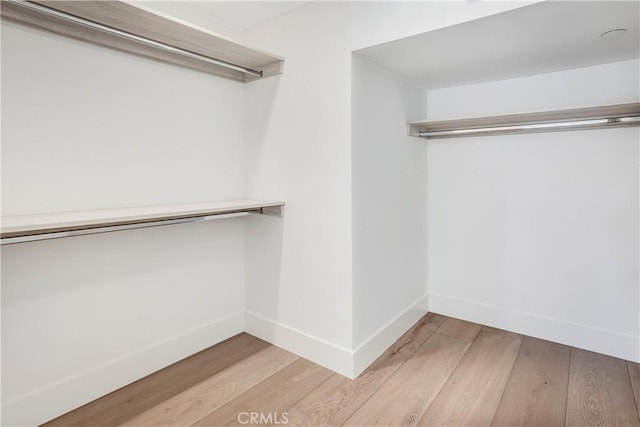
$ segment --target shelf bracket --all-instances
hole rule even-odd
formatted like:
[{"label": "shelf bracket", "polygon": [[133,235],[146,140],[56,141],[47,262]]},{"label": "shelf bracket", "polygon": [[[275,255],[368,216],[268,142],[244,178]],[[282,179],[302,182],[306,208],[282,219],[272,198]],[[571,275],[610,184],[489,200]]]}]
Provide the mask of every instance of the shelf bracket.
[{"label": "shelf bracket", "polygon": [[284,205],[279,205],[275,206],[261,207],[261,214],[269,216],[283,217],[284,215]]}]

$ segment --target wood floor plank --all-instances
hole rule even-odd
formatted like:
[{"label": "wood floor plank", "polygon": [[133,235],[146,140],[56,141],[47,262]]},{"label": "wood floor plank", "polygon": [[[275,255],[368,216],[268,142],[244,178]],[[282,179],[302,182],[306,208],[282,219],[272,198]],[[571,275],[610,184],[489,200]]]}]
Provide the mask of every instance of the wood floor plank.
[{"label": "wood floor plank", "polygon": [[[299,359],[266,379],[192,425],[202,427],[240,425],[246,425],[244,417],[244,413],[261,413],[282,420],[282,413],[286,411],[302,398],[334,374],[329,370],[304,359]],[[267,424],[263,421],[259,424]]]},{"label": "wood floor plank", "polygon": [[571,426],[639,426],[640,422],[627,366],[623,360],[583,350],[572,348],[567,410],[566,425]]},{"label": "wood floor plank", "polygon": [[446,318],[446,319],[436,332],[445,335],[470,342],[474,341],[482,329],[482,325],[458,319],[450,318]]},{"label": "wood floor plank", "polygon": [[433,334],[376,392],[344,425],[349,426],[410,426],[415,425],[425,412],[471,344],[464,341],[439,334]]},{"label": "wood floor plank", "polygon": [[117,425],[159,404],[165,400],[187,389],[205,379],[220,372],[243,359],[267,347],[268,343],[250,335],[242,333],[158,371],[142,379],[113,392],[49,422],[43,425],[48,427],[61,426],[88,426],[92,427]]},{"label": "wood floor plank", "polygon": [[567,395],[569,375],[570,355],[570,347],[529,337],[525,337],[492,423],[493,426],[515,427],[520,426],[564,426],[566,414]]},{"label": "wood floor plank", "polygon": [[160,404],[126,421],[122,426],[134,427],[150,426],[191,425],[255,385],[297,360],[300,357],[272,345],[242,360],[221,372],[166,400]]},{"label": "wood floor plank", "polygon": [[636,407],[638,411],[640,417],[640,364],[628,361],[627,365],[634,393],[636,403]]},{"label": "wood floor plank", "polygon": [[451,375],[419,423],[419,425],[436,426],[489,426],[493,418],[520,347],[522,341],[492,333],[480,333]]},{"label": "wood floor plank", "polygon": [[523,335],[497,328],[487,326],[483,326],[482,328],[482,332],[493,333],[506,336],[509,337],[518,339],[522,339]]},{"label": "wood floor plank", "polygon": [[287,410],[290,426],[312,426],[325,425],[338,426],[343,424],[420,346],[444,321],[446,317],[433,313],[428,313],[389,348],[368,368],[355,381],[336,374],[295,405]]}]

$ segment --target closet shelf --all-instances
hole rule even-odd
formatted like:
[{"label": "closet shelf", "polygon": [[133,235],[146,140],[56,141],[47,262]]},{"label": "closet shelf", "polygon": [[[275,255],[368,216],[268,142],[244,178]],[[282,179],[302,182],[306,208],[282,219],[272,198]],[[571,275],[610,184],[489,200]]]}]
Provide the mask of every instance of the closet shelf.
[{"label": "closet shelf", "polygon": [[2,19],[104,46],[242,82],[246,82],[282,73],[284,60],[278,56],[241,45],[203,29],[141,6],[129,4],[118,0],[82,1],[52,0],[2,0],[1,5]]},{"label": "closet shelf", "polygon": [[199,221],[252,214],[283,216],[284,201],[261,201],[242,199],[196,203],[95,210],[7,216],[2,216],[1,233],[1,244],[7,244],[99,233]]},{"label": "closet shelf", "polygon": [[634,126],[640,126],[640,102],[592,107],[518,114],[449,120],[412,122],[408,123],[408,135],[431,139],[525,133],[561,131]]}]

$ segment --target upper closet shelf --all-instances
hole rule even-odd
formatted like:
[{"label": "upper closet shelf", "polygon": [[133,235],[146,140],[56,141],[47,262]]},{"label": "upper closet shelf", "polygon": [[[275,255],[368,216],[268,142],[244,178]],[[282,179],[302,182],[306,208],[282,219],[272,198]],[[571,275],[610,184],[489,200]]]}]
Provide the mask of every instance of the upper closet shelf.
[{"label": "upper closet shelf", "polygon": [[640,126],[640,103],[622,104],[541,112],[461,119],[452,120],[412,122],[408,124],[408,132],[410,136],[415,136],[430,139],[509,134],[560,131],[635,126]]},{"label": "upper closet shelf", "polygon": [[1,5],[2,18],[55,33],[208,73],[237,81],[246,82],[282,73],[284,60],[280,57],[241,45],[190,24],[140,6],[114,0],[84,1],[2,0]]},{"label": "upper closet shelf", "polygon": [[1,244],[6,244],[98,233],[198,221],[251,214],[259,214],[277,216],[283,216],[284,201],[259,201],[242,199],[197,203],[96,210],[24,215],[2,216],[1,233]]}]

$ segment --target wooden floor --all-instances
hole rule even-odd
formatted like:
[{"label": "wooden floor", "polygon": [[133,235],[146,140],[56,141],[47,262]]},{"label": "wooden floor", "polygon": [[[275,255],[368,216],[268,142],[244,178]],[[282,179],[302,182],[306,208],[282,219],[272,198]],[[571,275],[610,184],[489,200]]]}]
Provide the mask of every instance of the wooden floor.
[{"label": "wooden floor", "polygon": [[270,425],[395,426],[407,425],[430,426],[640,426],[640,366],[635,363],[430,313],[408,331],[356,380],[350,380],[279,348],[246,334],[239,335],[49,422],[46,426],[185,426]]}]

